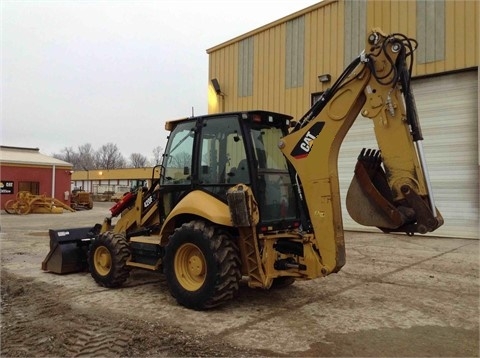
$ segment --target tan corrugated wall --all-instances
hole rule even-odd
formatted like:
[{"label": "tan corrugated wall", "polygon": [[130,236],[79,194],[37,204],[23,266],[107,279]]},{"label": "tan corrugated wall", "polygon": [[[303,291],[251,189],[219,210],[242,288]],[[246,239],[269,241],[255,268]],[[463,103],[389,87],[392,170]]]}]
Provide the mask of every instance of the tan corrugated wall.
[{"label": "tan corrugated wall", "polygon": [[[253,109],[267,109],[279,112],[295,114],[304,112],[310,105],[310,93],[323,91],[326,87],[319,83],[317,76],[322,73],[330,73],[334,76],[343,70],[343,63],[339,63],[338,58],[343,58],[343,32],[335,30],[341,28],[343,23],[343,8],[341,2],[333,1],[325,1],[324,3],[310,7],[311,11],[301,11],[299,16],[305,16],[305,30],[304,35],[305,54],[303,86],[286,89],[285,83],[286,49],[286,21],[278,21],[262,28],[209,50],[209,80],[217,78],[225,96],[216,96],[210,84],[209,91],[209,113]],[[238,59],[239,43],[252,35],[254,43],[253,63],[253,94],[245,97],[239,96],[237,85],[238,79]],[[290,16],[285,20],[292,20],[296,17]]]},{"label": "tan corrugated wall", "polygon": [[[413,76],[427,75],[458,70],[478,66],[479,62],[478,52],[479,48],[479,1],[469,0],[445,0],[445,24],[445,60],[423,64],[415,63]],[[406,34],[410,37],[418,39],[417,28],[417,1],[391,0],[393,1],[375,0],[369,0],[367,7],[367,29],[380,26],[386,33],[398,32]]]},{"label": "tan corrugated wall", "polygon": [[[327,0],[207,50],[209,57],[209,81],[213,78],[218,78],[224,96],[217,96],[209,83],[209,113],[253,109],[266,109],[291,114],[298,119],[310,106],[311,94],[325,90],[330,84],[323,85],[318,80],[318,75],[328,73],[332,75],[332,82],[344,69],[345,13],[346,0]],[[421,64],[416,63],[414,67],[414,76],[434,74],[459,70],[478,66],[479,36],[478,28],[479,1],[465,0],[444,0],[444,60]],[[417,38],[417,1],[393,0],[367,0],[366,19],[358,19],[366,22],[366,28],[381,27],[386,33],[399,32]],[[304,16],[305,29],[304,36],[305,53],[303,86],[286,89],[285,81],[286,51],[286,23],[300,16]],[[238,89],[239,42],[253,36],[253,92],[247,96],[239,96]],[[418,0],[418,3],[429,4],[422,0]]]}]

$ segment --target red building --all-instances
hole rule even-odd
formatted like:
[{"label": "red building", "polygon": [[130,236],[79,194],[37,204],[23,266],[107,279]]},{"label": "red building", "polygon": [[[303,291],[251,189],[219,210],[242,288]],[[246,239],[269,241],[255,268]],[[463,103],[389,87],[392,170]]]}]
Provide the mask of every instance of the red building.
[{"label": "red building", "polygon": [[40,153],[38,148],[26,148],[6,146],[0,146],[0,189],[1,209],[4,209],[4,203],[11,199],[14,199],[19,191],[28,191],[33,194],[38,195],[44,194],[48,197],[53,197],[63,202],[68,205],[70,202],[69,197],[71,184],[72,164],[57,159]]}]

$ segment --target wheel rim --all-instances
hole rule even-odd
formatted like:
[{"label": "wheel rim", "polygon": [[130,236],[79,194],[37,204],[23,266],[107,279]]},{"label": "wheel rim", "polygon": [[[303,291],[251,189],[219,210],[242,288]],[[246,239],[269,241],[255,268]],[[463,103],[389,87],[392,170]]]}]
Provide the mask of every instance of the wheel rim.
[{"label": "wheel rim", "polygon": [[103,276],[106,276],[110,272],[112,264],[112,259],[111,255],[109,251],[106,247],[102,246],[100,246],[95,250],[94,257],[94,261],[95,269],[97,273]]},{"label": "wheel rim", "polygon": [[176,253],[174,263],[175,273],[178,281],[186,290],[195,291],[201,287],[205,281],[206,275],[206,261],[204,256],[200,249],[195,244],[188,243],[181,246]]},{"label": "wheel rim", "polygon": [[17,206],[16,207],[16,213],[22,215],[26,215],[30,211],[30,207],[28,203],[23,202],[19,202]]},{"label": "wheel rim", "polygon": [[15,202],[14,200],[10,200],[5,203],[4,210],[9,214],[15,214]]}]

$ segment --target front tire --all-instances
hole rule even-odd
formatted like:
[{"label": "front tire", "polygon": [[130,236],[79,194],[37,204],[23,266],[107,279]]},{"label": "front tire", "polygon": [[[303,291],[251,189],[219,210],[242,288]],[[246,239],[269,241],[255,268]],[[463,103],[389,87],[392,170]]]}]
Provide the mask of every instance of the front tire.
[{"label": "front tire", "polygon": [[100,286],[111,288],[119,287],[129,278],[130,269],[126,264],[131,255],[127,240],[123,234],[116,234],[112,232],[105,232],[93,241],[90,247],[88,255],[88,264],[91,275]]},{"label": "front tire", "polygon": [[173,233],[166,247],[164,262],[164,269],[170,292],[176,299],[178,303],[188,308],[203,310],[218,306],[236,296],[238,292],[241,278],[241,263],[238,249],[230,235],[211,226],[202,221],[193,221],[184,224]]}]

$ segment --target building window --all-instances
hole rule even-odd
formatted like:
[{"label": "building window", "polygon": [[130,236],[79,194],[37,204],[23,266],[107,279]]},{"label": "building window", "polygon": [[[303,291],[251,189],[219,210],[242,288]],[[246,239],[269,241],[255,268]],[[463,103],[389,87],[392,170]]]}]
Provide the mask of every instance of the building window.
[{"label": "building window", "polygon": [[416,20],[418,48],[416,55],[417,61],[420,64],[444,60],[445,58],[445,0],[439,0],[433,1],[427,0],[416,0]]},{"label": "building window", "polygon": [[305,20],[303,15],[286,23],[286,88],[294,88],[303,86],[304,70],[305,36]]},{"label": "building window", "polygon": [[253,63],[254,45],[253,36],[239,42],[238,61],[238,97],[245,97],[253,95]]},{"label": "building window", "polygon": [[27,191],[34,195],[39,195],[39,182],[19,182],[19,191]]},{"label": "building window", "polygon": [[346,67],[357,57],[358,57],[365,47],[365,35],[367,32],[367,1],[349,0],[345,0],[344,7],[344,15],[345,19],[344,28],[344,51],[345,55],[344,60],[344,67]]}]

